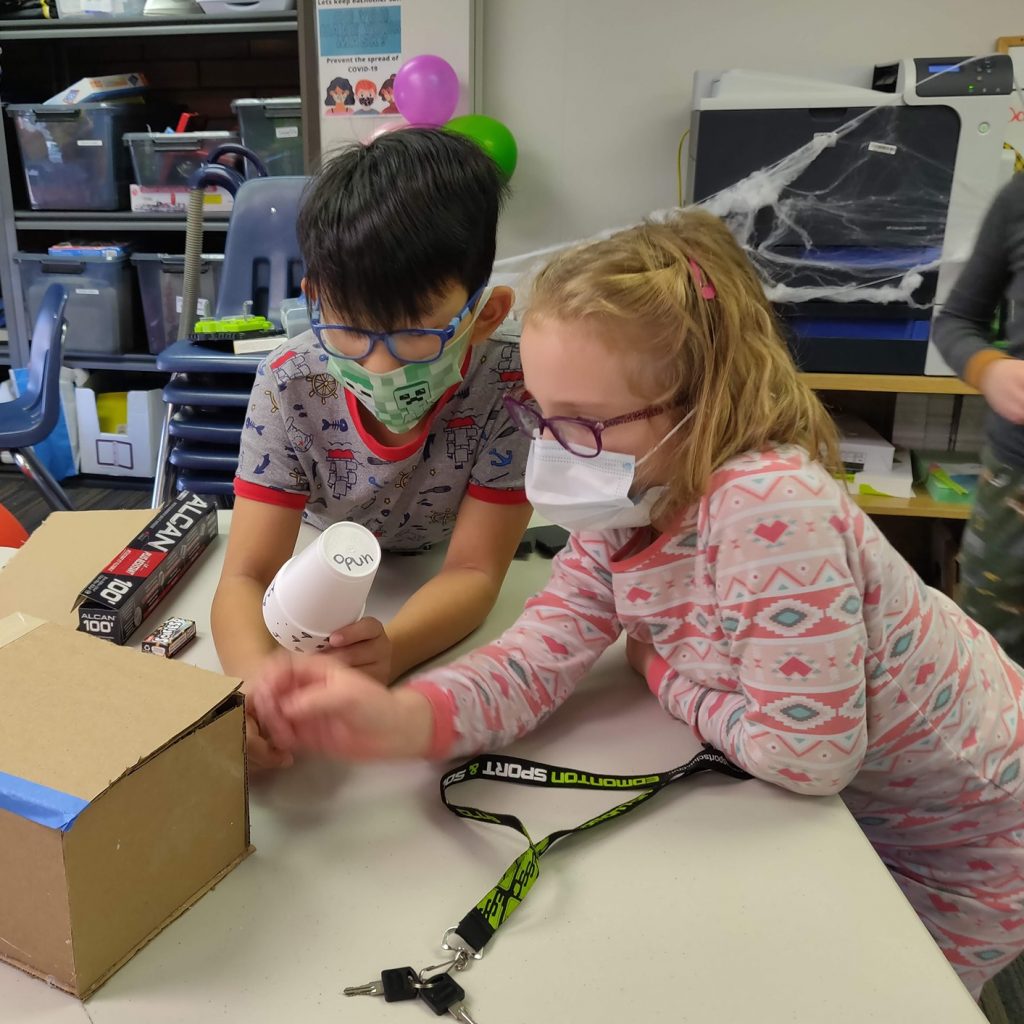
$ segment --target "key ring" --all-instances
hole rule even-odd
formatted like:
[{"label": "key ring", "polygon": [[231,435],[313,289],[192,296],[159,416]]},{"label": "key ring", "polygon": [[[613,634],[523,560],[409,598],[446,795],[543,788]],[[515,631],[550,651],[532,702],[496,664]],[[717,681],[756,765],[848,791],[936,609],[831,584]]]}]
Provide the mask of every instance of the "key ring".
[{"label": "key ring", "polygon": [[417,972],[417,976],[422,984],[421,987],[429,987],[434,981],[426,976],[432,975],[437,976],[437,972],[448,974],[453,970],[460,971],[464,969],[470,956],[466,950],[458,950],[454,957],[441,963],[428,966]]},{"label": "key ring", "polygon": [[442,938],[441,948],[447,951],[456,953],[457,961],[460,956],[464,958],[461,965],[456,964],[454,969],[461,972],[468,964],[469,958],[480,961],[483,957],[483,953],[473,950],[459,935],[462,945],[451,945],[448,938],[452,935],[458,935],[457,926],[452,926],[445,931]]}]

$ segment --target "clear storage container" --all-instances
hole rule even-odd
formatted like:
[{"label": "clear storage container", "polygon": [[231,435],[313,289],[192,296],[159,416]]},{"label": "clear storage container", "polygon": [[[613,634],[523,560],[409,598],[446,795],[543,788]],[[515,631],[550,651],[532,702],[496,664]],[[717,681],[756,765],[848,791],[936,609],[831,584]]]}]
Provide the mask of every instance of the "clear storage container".
[{"label": "clear storage container", "polygon": [[240,99],[233,102],[232,107],[238,118],[242,144],[253,151],[264,161],[271,176],[301,176],[304,172],[301,97],[265,99]]},{"label": "clear storage container", "polygon": [[132,133],[124,135],[124,144],[130,151],[136,184],[144,187],[161,188],[185,188],[193,171],[208,161],[210,153],[222,144],[240,141],[236,132],[218,131],[177,133]]},{"label": "clear storage container", "polygon": [[143,16],[146,0],[56,0],[58,16],[62,19],[85,17],[138,17]]},{"label": "clear storage container", "polygon": [[56,282],[67,288],[65,351],[69,354],[116,354],[128,351],[132,348],[134,317],[134,296],[129,259],[124,256],[106,257],[101,255],[68,257],[30,253],[17,253],[14,258],[19,264],[29,323],[33,323],[48,287]]},{"label": "clear storage container", "polygon": [[[138,274],[143,313],[150,352],[157,353],[189,333],[179,329],[184,281],[184,255],[139,253],[132,256],[131,260]],[[224,256],[215,254],[202,256],[199,284],[199,297],[198,316],[211,316],[216,308],[216,300]]]},{"label": "clear storage container", "polygon": [[37,210],[116,210],[129,206],[130,160],[120,140],[123,134],[145,126],[146,109],[142,104],[102,102],[77,106],[9,105],[7,110],[15,125],[31,207]]}]

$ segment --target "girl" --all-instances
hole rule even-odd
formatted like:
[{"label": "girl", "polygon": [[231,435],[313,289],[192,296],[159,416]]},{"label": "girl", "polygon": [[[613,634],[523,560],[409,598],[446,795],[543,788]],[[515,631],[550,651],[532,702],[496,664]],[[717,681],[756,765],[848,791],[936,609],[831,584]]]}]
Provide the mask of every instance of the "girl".
[{"label": "girl", "polygon": [[1021,671],[986,633],[944,596],[926,587],[826,469],[835,441],[826,412],[795,372],[757,277],[724,225],[704,212],[689,211],[559,255],[538,277],[520,343],[527,394],[508,403],[520,427],[533,433],[526,492],[541,513],[573,531],[569,544],[553,564],[551,582],[500,640],[393,691],[324,659],[280,662],[253,693],[260,725],[283,750],[310,749],[342,758],[454,757],[511,743],[559,707],[603,650],[625,629],[629,656],[665,709],[752,774],[800,794],[840,794],[971,993],[1024,948],[1024,725]]},{"label": "girl", "polygon": [[347,114],[352,113],[347,108],[355,104],[352,85],[347,78],[334,78],[327,87],[324,104],[327,109],[327,113],[332,115]]}]

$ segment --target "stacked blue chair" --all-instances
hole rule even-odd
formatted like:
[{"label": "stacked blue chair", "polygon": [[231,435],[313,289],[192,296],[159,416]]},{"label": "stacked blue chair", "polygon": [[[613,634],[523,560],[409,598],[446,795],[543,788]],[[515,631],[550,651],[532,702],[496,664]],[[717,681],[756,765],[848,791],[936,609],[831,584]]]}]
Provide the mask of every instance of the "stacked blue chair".
[{"label": "stacked blue chair", "polygon": [[[157,356],[157,368],[173,374],[163,392],[166,409],[153,493],[154,504],[162,503],[174,490],[187,490],[206,495],[231,496],[237,464],[241,432],[255,371],[263,355],[238,355],[179,339]],[[280,327],[280,303],[301,293],[302,263],[295,228],[306,177],[274,177],[247,180],[238,190],[227,235],[224,264],[215,317],[238,316],[249,302],[254,314],[264,316]]]},{"label": "stacked blue chair", "polygon": [[36,485],[49,505],[56,510],[71,510],[73,506],[64,490],[32,450],[32,446],[44,441],[57,425],[61,411],[59,387],[66,327],[65,312],[67,293],[63,286],[54,283],[46,291],[35,321],[31,342],[27,385],[13,401],[0,403],[0,449],[9,450],[22,473]]}]

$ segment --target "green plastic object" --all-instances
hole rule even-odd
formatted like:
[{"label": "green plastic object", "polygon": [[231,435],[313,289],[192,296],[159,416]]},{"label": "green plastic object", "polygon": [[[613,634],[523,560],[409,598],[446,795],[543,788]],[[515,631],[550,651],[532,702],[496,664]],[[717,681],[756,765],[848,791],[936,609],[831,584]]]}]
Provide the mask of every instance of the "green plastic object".
[{"label": "green plastic object", "polygon": [[445,130],[461,134],[477,142],[495,162],[506,179],[510,179],[516,168],[518,153],[515,137],[505,124],[495,119],[484,115],[471,114],[457,117],[447,122]]},{"label": "green plastic object", "polygon": [[924,483],[928,493],[935,501],[949,504],[970,505],[976,496],[981,468],[978,455],[969,453],[932,451],[915,451],[914,455],[915,481]]},{"label": "green plastic object", "polygon": [[194,327],[193,335],[201,337],[212,334],[223,335],[250,335],[256,333],[273,333],[275,329],[273,323],[264,317],[250,315],[217,319],[211,318],[203,319],[197,322]]}]

